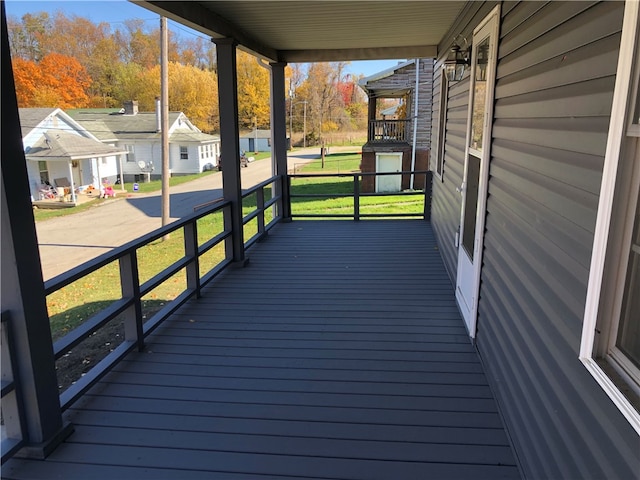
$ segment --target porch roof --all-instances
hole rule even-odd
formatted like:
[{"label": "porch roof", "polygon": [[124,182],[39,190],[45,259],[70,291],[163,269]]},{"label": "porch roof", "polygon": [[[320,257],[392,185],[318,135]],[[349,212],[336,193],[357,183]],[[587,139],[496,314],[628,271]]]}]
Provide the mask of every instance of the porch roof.
[{"label": "porch roof", "polygon": [[39,161],[66,161],[107,157],[127,153],[127,151],[119,148],[109,146],[95,140],[61,130],[48,130],[43,135],[24,155],[28,160]]},{"label": "porch roof", "polygon": [[436,57],[438,46],[467,3],[462,1],[303,1],[193,1],[189,2],[167,1],[133,1],[138,4],[216,39],[227,37],[235,38],[243,48],[272,61],[281,61],[289,63]]}]

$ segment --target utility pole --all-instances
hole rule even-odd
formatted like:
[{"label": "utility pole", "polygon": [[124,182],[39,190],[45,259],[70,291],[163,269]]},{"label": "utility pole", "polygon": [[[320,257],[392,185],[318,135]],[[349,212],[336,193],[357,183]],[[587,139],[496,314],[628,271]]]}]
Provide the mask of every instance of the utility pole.
[{"label": "utility pole", "polygon": [[[169,190],[170,186],[169,155],[169,146],[168,117],[169,113],[168,104],[168,38],[167,17],[160,17],[161,47],[161,129],[162,151],[162,226],[168,225],[170,216],[170,199]],[[162,239],[167,240],[168,234]]]},{"label": "utility pole", "polygon": [[303,148],[306,148],[306,124],[307,106],[307,102],[306,100],[303,102],[304,106],[303,127]]},{"label": "utility pole", "polygon": [[290,112],[289,117],[289,149],[292,150],[293,145],[292,141],[293,127],[292,129],[293,121],[293,91],[291,87],[291,79],[290,81],[289,97],[290,103],[289,108]]}]

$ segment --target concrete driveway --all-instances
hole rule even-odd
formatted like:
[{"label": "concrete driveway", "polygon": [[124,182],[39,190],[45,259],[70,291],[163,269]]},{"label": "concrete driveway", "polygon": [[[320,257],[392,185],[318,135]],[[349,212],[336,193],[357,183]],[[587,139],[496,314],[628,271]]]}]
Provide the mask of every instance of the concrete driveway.
[{"label": "concrete driveway", "polygon": [[[114,200],[82,212],[36,223],[43,276],[46,281],[70,269],[154,230],[161,227],[161,192],[147,194],[131,194],[124,198]],[[170,216],[173,221],[193,212],[194,206],[214,200],[222,196],[222,175],[218,172],[211,175],[170,188]],[[271,177],[271,159],[265,159],[250,163],[249,167],[240,169],[243,188],[249,188]],[[319,146],[290,153],[288,159],[289,170],[293,171],[296,167],[319,157]],[[358,148],[348,147],[352,152]]]}]

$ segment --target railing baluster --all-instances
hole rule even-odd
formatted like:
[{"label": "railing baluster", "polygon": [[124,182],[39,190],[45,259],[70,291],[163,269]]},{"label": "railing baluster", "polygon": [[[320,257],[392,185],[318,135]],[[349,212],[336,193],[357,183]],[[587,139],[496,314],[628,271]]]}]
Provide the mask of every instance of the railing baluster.
[{"label": "railing baluster", "polygon": [[359,183],[360,174],[353,174],[354,183],[353,187],[354,195],[354,220],[359,221],[360,219],[360,187]]},{"label": "railing baluster", "polygon": [[257,218],[258,234],[260,238],[266,234],[265,225],[265,207],[264,209],[265,201],[265,197],[264,186],[256,191],[256,207],[259,213]]},{"label": "railing baluster", "polygon": [[196,298],[201,298],[200,285],[200,274],[198,249],[197,226],[197,221],[195,220],[184,225],[184,240],[185,256],[194,258],[186,267],[186,272],[187,288],[196,292]]},{"label": "railing baluster", "polygon": [[[225,239],[225,259],[232,261],[234,258],[234,246],[233,235],[231,235]],[[232,231],[233,229],[232,217],[231,213],[231,209],[228,205],[223,211],[223,223],[225,231]],[[240,228],[243,228],[242,224]]]},{"label": "railing baluster", "polygon": [[133,305],[126,310],[124,314],[125,318],[124,324],[125,328],[125,340],[136,341],[139,352],[144,350],[144,338],[142,322],[142,311],[139,276],[137,258],[137,251],[133,248],[131,251],[119,258],[119,263],[121,286],[122,294],[123,298],[133,298]]}]

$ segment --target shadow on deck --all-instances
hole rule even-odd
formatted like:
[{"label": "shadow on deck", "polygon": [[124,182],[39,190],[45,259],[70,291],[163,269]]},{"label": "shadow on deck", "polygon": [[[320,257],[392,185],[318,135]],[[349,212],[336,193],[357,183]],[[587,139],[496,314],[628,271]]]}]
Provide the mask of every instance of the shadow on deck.
[{"label": "shadow on deck", "polygon": [[422,221],[299,221],[276,226],[267,240],[251,249],[249,267],[229,270],[203,292],[203,298],[190,301],[148,339],[146,352],[132,354],[68,412],[76,431],[45,461],[11,459],[3,468],[3,478],[181,479],[312,478],[420,479],[435,478],[519,478],[518,468],[477,355],[467,336],[429,223]]}]

